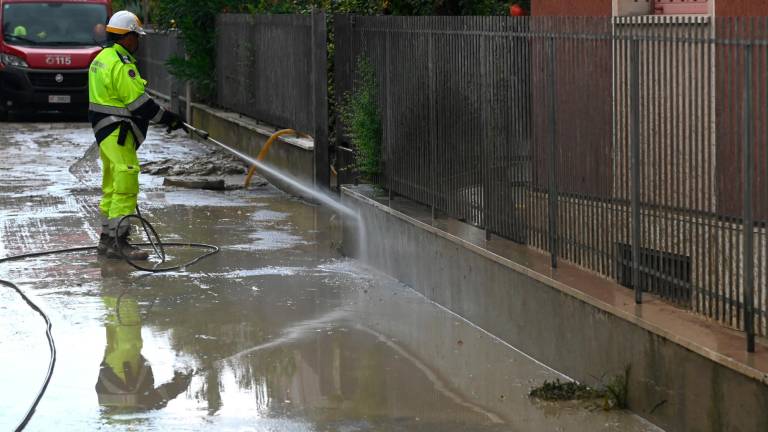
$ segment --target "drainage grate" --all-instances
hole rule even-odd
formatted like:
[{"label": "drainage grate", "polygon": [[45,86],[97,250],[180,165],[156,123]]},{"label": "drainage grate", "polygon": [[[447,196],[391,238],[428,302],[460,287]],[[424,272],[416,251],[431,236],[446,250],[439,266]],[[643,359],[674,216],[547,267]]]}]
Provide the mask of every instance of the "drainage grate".
[{"label": "drainage grate", "polygon": [[[640,248],[640,285],[643,290],[684,305],[689,305],[692,293],[691,278],[691,257],[645,248]],[[632,281],[632,248],[629,244],[617,243],[617,279],[620,284],[629,288],[634,288]]]}]

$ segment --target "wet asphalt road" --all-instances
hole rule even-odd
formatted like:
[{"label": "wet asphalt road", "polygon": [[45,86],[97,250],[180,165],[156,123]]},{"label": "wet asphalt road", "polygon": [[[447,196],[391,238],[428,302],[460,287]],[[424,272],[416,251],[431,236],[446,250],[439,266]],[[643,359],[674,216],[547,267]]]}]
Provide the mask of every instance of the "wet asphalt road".
[{"label": "wet asphalt road", "polygon": [[[221,253],[184,271],[158,275],[141,274],[123,263],[100,259],[93,253],[59,255],[0,265],[0,278],[14,280],[51,315],[59,355],[52,383],[27,430],[238,431],[641,431],[655,428],[627,412],[604,412],[579,404],[558,405],[531,401],[526,395],[531,386],[560,376],[390,279],[338,254],[341,230],[333,213],[290,197],[269,186],[229,192],[215,192],[162,187],[162,178],[143,176],[140,206],[165,240],[205,242],[222,246]],[[0,256],[92,244],[98,240],[99,168],[94,158],[81,159],[93,140],[87,124],[49,123],[0,123]],[[3,289],[0,296],[0,430],[11,430],[24,413],[41,384],[49,357],[42,322],[13,292]],[[185,161],[210,151],[200,144],[154,130],[139,153],[144,162],[174,157]],[[172,260],[193,257],[198,250],[171,250]]]}]

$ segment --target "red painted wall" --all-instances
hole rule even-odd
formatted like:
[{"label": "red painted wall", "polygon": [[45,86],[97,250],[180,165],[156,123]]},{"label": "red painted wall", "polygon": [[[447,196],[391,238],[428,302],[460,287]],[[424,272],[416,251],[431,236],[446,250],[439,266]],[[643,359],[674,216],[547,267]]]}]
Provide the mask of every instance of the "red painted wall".
[{"label": "red painted wall", "polygon": [[[531,14],[535,16],[612,16],[612,0],[531,0]],[[762,0],[753,0],[757,2]]]},{"label": "red painted wall", "polygon": [[[612,12],[612,0],[532,0],[531,5],[533,16],[611,16]],[[768,16],[768,2],[765,0],[716,0],[716,16]]]},{"label": "red painted wall", "polygon": [[[544,39],[535,37],[531,43],[532,61],[531,83],[532,105],[532,155],[535,186],[544,189],[548,188],[549,176],[548,153],[552,134],[551,111],[554,107],[556,119],[556,164],[558,190],[562,193],[604,198],[610,195],[612,168],[612,131],[613,123],[612,87],[613,45],[610,40],[554,40],[555,56],[555,84],[554,88],[555,106],[550,105],[550,92],[552,88],[549,78],[552,72],[549,59],[549,47]],[[609,35],[611,30],[610,20],[599,18],[583,20],[556,19],[536,22],[530,29],[535,32],[553,33],[574,31],[574,23],[579,23],[579,33],[595,35]]]},{"label": "red painted wall", "polygon": [[[716,16],[764,16],[768,15],[768,3],[764,0],[716,0],[715,6],[716,12]],[[535,5],[531,6],[535,9]]]}]

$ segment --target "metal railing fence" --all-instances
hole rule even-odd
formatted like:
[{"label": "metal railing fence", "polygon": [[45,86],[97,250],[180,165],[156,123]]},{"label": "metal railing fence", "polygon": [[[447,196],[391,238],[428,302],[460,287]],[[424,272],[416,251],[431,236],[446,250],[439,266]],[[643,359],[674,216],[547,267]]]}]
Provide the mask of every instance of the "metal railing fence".
[{"label": "metal railing fence", "polygon": [[330,187],[330,170],[328,137],[327,32],[325,13],[316,11],[310,15],[269,15],[221,14],[216,19],[216,89],[218,106],[237,112],[279,128],[291,128],[312,136],[314,143],[315,166],[314,173],[316,184],[325,188]]},{"label": "metal railing fence", "polygon": [[[330,173],[328,135],[327,39],[326,16],[321,12],[315,12],[310,15],[270,15],[222,14],[216,17],[216,66],[211,75],[216,84],[216,106],[239,113],[278,128],[291,128],[314,137],[315,177],[317,186],[328,188],[330,184]],[[183,38],[174,32],[163,33],[149,32],[137,55],[143,76],[148,80],[150,90],[170,99],[172,109],[180,110],[179,101],[188,97],[181,97],[181,83],[168,72],[167,62],[173,55],[183,55]],[[187,101],[187,115],[191,116],[191,101]]]},{"label": "metal railing fence", "polygon": [[750,18],[638,17],[634,18],[382,17],[336,16],[336,94],[342,94],[353,87],[356,60],[364,55],[376,68],[383,127],[384,187],[496,234],[551,253],[553,267],[562,258],[634,288],[638,303],[646,291],[748,333],[748,349],[754,349],[754,335],[767,335],[768,218],[768,20]]},{"label": "metal railing fence", "polygon": [[288,127],[312,134],[314,130],[312,73],[313,69],[312,54],[312,15],[270,15],[224,14],[217,17],[217,101],[220,106],[279,127]]},{"label": "metal railing fence", "polygon": [[180,47],[180,41],[177,32],[158,32],[149,30],[140,44],[139,49],[136,55],[142,76],[148,83],[150,89],[162,95],[167,98],[170,98],[175,84],[173,76],[169,73],[167,65],[168,61],[174,56],[183,52],[183,48]]}]

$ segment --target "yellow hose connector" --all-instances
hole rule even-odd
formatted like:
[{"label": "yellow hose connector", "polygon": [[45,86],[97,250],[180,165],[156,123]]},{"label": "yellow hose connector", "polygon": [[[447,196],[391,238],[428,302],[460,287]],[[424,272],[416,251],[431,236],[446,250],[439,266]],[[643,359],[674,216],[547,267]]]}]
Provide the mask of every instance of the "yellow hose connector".
[{"label": "yellow hose connector", "polygon": [[[263,161],[267,155],[273,143],[280,137],[286,135],[294,135],[298,137],[305,136],[299,133],[292,129],[284,129],[276,132],[268,139],[263,147],[260,151],[257,157],[257,161]],[[248,188],[256,171],[256,165],[252,165],[247,174],[244,185],[245,188]]]}]

